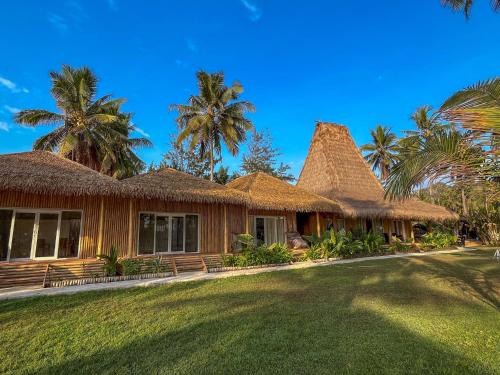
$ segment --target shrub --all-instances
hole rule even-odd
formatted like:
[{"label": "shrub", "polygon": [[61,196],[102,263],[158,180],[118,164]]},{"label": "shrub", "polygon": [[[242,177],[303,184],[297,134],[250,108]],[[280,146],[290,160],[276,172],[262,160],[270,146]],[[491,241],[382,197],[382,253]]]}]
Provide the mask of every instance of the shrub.
[{"label": "shrub", "polygon": [[250,246],[240,254],[236,255],[222,255],[222,262],[225,267],[241,267],[271,264],[288,263],[292,261],[293,255],[284,244],[276,243],[269,246],[262,245],[260,246]]},{"label": "shrub", "polygon": [[457,237],[450,233],[434,231],[435,232],[430,232],[422,236],[421,242],[424,249],[440,249],[454,245],[457,241]]},{"label": "shrub", "polygon": [[118,258],[118,251],[117,247],[113,245],[110,250],[109,255],[101,254],[97,255],[97,258],[105,261],[103,268],[106,276],[114,276],[121,275],[121,269],[120,264]]},{"label": "shrub", "polygon": [[144,260],[143,264],[144,266],[144,270],[140,270],[144,273],[162,273],[169,272],[170,270],[168,265],[164,264],[161,263],[161,259],[159,258],[149,258]]},{"label": "shrub", "polygon": [[391,242],[389,246],[389,251],[392,253],[397,253],[395,252],[404,253],[409,252],[413,250],[414,250],[415,246],[411,243],[407,243],[402,241],[398,238],[396,237],[392,237]]},{"label": "shrub", "polygon": [[141,259],[134,259],[128,258],[130,259],[124,259],[120,262],[122,269],[122,273],[127,276],[130,275],[136,275],[140,273],[141,272],[141,268],[143,264],[143,260]]}]

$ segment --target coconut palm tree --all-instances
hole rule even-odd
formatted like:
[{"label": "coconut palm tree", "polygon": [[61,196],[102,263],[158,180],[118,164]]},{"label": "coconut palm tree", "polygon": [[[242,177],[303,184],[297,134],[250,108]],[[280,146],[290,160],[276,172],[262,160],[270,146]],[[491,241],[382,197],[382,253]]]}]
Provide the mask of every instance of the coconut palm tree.
[{"label": "coconut palm tree", "polygon": [[[448,6],[452,8],[454,10],[463,12],[467,20],[470,16],[471,9],[474,2],[473,0],[441,0],[441,1],[444,6]],[[500,11],[500,0],[490,0],[491,6],[494,11]]]},{"label": "coconut palm tree", "polygon": [[391,167],[398,159],[398,149],[397,138],[395,134],[391,132],[391,129],[385,126],[377,125],[376,130],[370,130],[372,138],[372,143],[361,146],[361,151],[366,152],[365,158],[372,167],[373,171],[378,170],[382,180],[385,180],[389,175]]},{"label": "coconut palm tree", "polygon": [[119,110],[125,99],[112,99],[110,94],[96,99],[97,83],[97,78],[89,68],[73,68],[63,64],[61,73],[55,72],[50,72],[52,84],[51,93],[60,112],[58,113],[40,109],[31,109],[23,110],[15,115],[15,121],[26,126],[57,125],[57,128],[36,140],[33,149],[55,152],[69,159],[101,172],[117,176],[126,176],[136,172],[141,163],[131,149],[136,146],[149,146],[150,142],[145,139],[129,139],[129,132],[135,130],[130,124],[130,114],[122,114]]},{"label": "coconut palm tree", "polygon": [[255,111],[254,105],[246,101],[237,101],[243,90],[242,84],[235,82],[229,87],[224,84],[224,72],[210,74],[200,70],[196,75],[198,80],[199,94],[189,98],[187,105],[175,104],[169,107],[178,111],[178,116],[176,120],[180,128],[180,132],[177,139],[178,144],[186,139],[190,138],[190,149],[199,148],[201,155],[210,154],[210,180],[214,182],[214,164],[215,156],[220,156],[223,143],[232,155],[236,155],[239,150],[239,145],[246,140],[246,132],[254,129],[252,122],[245,117],[245,111]]}]

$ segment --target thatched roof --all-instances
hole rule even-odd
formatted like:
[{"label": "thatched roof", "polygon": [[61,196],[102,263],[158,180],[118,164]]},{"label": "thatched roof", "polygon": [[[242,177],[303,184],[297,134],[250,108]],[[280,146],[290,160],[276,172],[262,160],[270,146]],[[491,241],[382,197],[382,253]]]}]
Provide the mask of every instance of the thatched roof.
[{"label": "thatched roof", "polygon": [[27,193],[38,193],[43,194],[100,196],[104,195],[125,196],[126,192],[118,181],[108,176],[103,175],[91,169],[50,152],[44,151],[26,152],[0,155],[0,190],[9,190]]},{"label": "thatched roof", "polygon": [[297,186],[336,201],[340,204],[344,215],[351,217],[371,217],[422,220],[458,220],[458,215],[443,207],[423,202],[416,199],[410,199],[403,201],[389,201],[384,198],[384,189],[356,146],[346,127],[329,123],[318,123],[315,130],[308,154],[299,178]]},{"label": "thatched roof", "polygon": [[196,177],[186,173],[169,168],[162,168],[160,170],[124,179],[121,183],[129,189],[131,196],[139,198],[169,200],[184,202],[213,203],[246,204],[247,200],[247,195],[231,188]]},{"label": "thatched roof", "polygon": [[335,212],[340,213],[340,208],[335,202],[292,185],[284,181],[261,172],[257,172],[235,179],[227,185],[232,188],[249,194],[249,207],[256,209],[281,210],[288,211],[311,212],[317,211],[322,212]]}]

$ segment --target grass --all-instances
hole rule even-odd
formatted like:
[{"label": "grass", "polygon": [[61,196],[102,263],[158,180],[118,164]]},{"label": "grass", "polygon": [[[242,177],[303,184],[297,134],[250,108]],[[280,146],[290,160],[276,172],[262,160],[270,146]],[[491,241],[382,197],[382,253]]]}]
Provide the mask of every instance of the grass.
[{"label": "grass", "polygon": [[0,302],[0,373],[24,374],[113,373],[125,374],[190,373],[315,373],[467,374],[500,374],[500,330],[500,262],[492,260],[493,250],[482,250],[478,252],[372,261],[199,282],[183,283],[152,288],[108,291]]}]

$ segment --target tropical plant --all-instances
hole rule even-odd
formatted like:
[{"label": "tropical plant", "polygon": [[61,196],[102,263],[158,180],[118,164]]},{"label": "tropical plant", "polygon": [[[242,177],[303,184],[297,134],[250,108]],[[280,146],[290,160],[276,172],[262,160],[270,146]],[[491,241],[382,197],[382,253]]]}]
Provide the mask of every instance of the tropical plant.
[{"label": "tropical plant", "polygon": [[456,236],[450,233],[443,232],[437,231],[433,231],[423,235],[421,241],[422,247],[425,249],[440,249],[448,247],[452,245],[456,244],[457,240]]},{"label": "tropical plant", "polygon": [[269,131],[265,130],[259,132],[254,132],[248,146],[248,152],[244,155],[241,167],[241,171],[245,174],[248,174],[258,172],[262,172],[286,181],[291,182],[295,180],[295,177],[289,172],[291,168],[289,165],[282,162],[278,163],[277,159],[281,154],[280,150],[272,146],[272,139]]},{"label": "tropical plant", "polygon": [[119,177],[123,177],[137,173],[142,169],[143,165],[139,158],[133,153],[132,148],[139,146],[148,146],[152,144],[145,138],[129,139],[129,133],[135,129],[130,122],[131,115],[119,111],[125,99],[111,99],[111,94],[96,98],[98,80],[92,71],[86,67],[76,69],[63,64],[61,73],[54,72],[50,73],[52,84],[51,93],[55,101],[60,113],[39,109],[28,109],[18,112],[14,117],[16,122],[25,126],[58,125],[56,129],[36,140],[33,147],[36,150],[44,150],[56,152],[63,156],[100,172]]},{"label": "tropical plant", "polygon": [[245,248],[240,254],[234,255],[225,255],[221,258],[225,267],[243,267],[270,264],[276,264],[289,263],[293,260],[293,255],[284,244],[276,243],[269,246],[264,245],[256,246],[252,245]]},{"label": "tropical plant", "polygon": [[376,130],[370,130],[372,138],[372,143],[361,146],[361,151],[365,153],[365,158],[374,171],[378,170],[380,174],[381,179],[384,180],[388,177],[391,167],[398,159],[398,149],[397,138],[395,134],[391,132],[391,129],[385,126],[377,125]]},{"label": "tropical plant", "polygon": [[[471,9],[474,2],[473,0],[441,0],[441,1],[444,6],[448,6],[452,8],[454,10],[463,12],[467,20],[470,16]],[[491,6],[494,11],[500,11],[500,0],[490,0]]]},{"label": "tropical plant", "polygon": [[110,250],[108,254],[97,254],[97,258],[105,261],[103,268],[107,276],[114,276],[121,275],[121,268],[118,256],[119,252],[116,246],[113,245]]},{"label": "tropical plant", "polygon": [[256,110],[252,103],[245,101],[237,101],[243,90],[243,86],[237,81],[229,87],[224,84],[224,72],[210,74],[200,70],[197,74],[199,94],[190,97],[187,105],[178,104],[170,105],[171,109],[177,110],[178,116],[176,120],[181,130],[177,139],[179,143],[189,138],[190,150],[198,147],[201,156],[208,153],[210,160],[210,180],[214,181],[214,168],[216,156],[221,157],[222,144],[224,144],[232,155],[237,155],[240,145],[246,138],[246,132],[253,129],[252,122],[245,117],[245,112]]},{"label": "tropical plant", "polygon": [[493,246],[500,246],[500,202],[497,202],[491,207],[487,204],[481,207],[473,208],[470,211],[468,220],[471,227],[477,230],[478,236],[483,244]]},{"label": "tropical plant", "polygon": [[143,260],[141,259],[128,258],[120,261],[120,263],[122,270],[123,275],[127,276],[130,275],[136,275],[141,273],[141,268],[143,264]]}]

